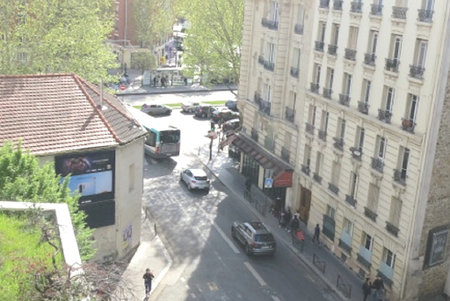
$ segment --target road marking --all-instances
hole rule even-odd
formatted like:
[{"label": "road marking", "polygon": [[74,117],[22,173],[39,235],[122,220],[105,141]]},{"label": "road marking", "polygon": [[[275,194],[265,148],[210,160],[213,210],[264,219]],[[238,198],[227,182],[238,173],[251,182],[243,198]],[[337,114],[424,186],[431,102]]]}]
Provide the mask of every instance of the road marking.
[{"label": "road marking", "polygon": [[274,301],[282,301],[276,296],[271,296]]},{"label": "road marking", "polygon": [[217,285],[213,282],[208,282],[208,286],[211,292],[212,291],[217,291],[218,289]]},{"label": "road marking", "polygon": [[251,265],[249,262],[244,262],[244,264],[261,286],[266,286],[266,284],[264,280],[262,278],[257,272]]},{"label": "road marking", "polygon": [[213,222],[212,223],[214,227],[219,233],[225,241],[228,244],[235,254],[239,254],[240,252],[234,244],[226,235],[220,228],[220,227]]}]

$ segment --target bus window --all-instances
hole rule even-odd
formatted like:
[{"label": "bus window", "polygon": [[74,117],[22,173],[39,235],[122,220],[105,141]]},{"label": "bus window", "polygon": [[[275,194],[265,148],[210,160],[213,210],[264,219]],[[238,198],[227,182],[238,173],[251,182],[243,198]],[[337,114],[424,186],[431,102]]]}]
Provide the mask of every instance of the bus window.
[{"label": "bus window", "polygon": [[150,146],[156,146],[156,134],[154,132],[150,131],[148,131],[149,135],[148,135],[145,143]]},{"label": "bus window", "polygon": [[171,130],[169,131],[161,131],[160,134],[160,141],[163,143],[178,143],[180,139],[180,131],[178,130]]}]

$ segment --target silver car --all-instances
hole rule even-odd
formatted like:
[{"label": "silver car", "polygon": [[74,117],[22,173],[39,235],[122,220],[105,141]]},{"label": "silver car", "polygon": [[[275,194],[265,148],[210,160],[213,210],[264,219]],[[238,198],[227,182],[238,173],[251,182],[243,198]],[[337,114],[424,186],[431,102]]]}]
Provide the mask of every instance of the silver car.
[{"label": "silver car", "polygon": [[186,184],[188,189],[190,190],[195,189],[201,189],[209,191],[210,187],[210,180],[209,180],[207,175],[204,170],[200,169],[187,169],[183,171],[182,171],[180,175],[180,181],[182,181]]},{"label": "silver car", "polygon": [[235,221],[231,228],[231,233],[232,237],[242,244],[244,248],[247,255],[274,255],[276,250],[276,243],[274,238],[272,234],[268,229],[263,223],[257,221],[247,222],[239,222]]}]

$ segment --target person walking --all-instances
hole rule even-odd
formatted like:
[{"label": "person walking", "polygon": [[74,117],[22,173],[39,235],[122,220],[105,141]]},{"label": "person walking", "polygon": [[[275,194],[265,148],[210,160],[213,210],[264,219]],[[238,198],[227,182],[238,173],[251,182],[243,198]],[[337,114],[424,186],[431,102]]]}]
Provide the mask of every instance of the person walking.
[{"label": "person walking", "polygon": [[383,279],[379,276],[381,275],[377,275],[376,279],[373,281],[372,286],[373,291],[372,294],[372,300],[375,301],[383,301],[384,299],[384,284]]},{"label": "person walking", "polygon": [[370,279],[368,278],[365,279],[367,280],[363,283],[362,287],[363,293],[364,298],[363,301],[366,301],[368,296],[371,294],[371,286]]},{"label": "person walking", "polygon": [[320,243],[319,237],[320,235],[320,228],[319,224],[316,224],[316,226],[314,230],[314,233],[313,240],[311,241],[316,242],[316,240],[319,245]]},{"label": "person walking", "polygon": [[143,276],[145,288],[145,293],[147,297],[151,291],[152,283],[152,279],[154,278],[154,274],[151,272],[149,268],[147,268],[145,273]]},{"label": "person walking", "polygon": [[290,230],[292,233],[292,235],[296,235],[295,234],[299,228],[300,224],[299,220],[297,216],[298,215],[294,215],[294,216],[290,223]]}]

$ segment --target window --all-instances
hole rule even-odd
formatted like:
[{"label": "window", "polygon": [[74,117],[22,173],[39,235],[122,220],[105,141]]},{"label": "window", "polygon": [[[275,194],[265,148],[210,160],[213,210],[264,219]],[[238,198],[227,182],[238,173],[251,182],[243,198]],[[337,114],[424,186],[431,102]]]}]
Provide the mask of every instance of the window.
[{"label": "window", "polygon": [[334,208],[329,205],[327,205],[326,215],[330,217],[330,218],[334,220],[335,218],[335,210],[336,212],[335,208]]},{"label": "window", "polygon": [[319,151],[318,151],[316,156],[315,173],[318,175],[320,175],[320,169],[322,164],[323,158],[323,154]]},{"label": "window", "polygon": [[352,236],[353,230],[353,223],[348,219],[344,217],[343,225],[343,229],[342,231],[350,236]]},{"label": "window", "polygon": [[398,198],[394,197],[392,197],[390,206],[389,217],[389,222],[396,227],[400,226],[399,225],[401,212],[402,205],[402,201]]},{"label": "window", "polygon": [[392,35],[391,45],[391,49],[390,54],[391,54],[391,58],[396,64],[400,60],[400,56],[402,40],[402,37],[398,35]]},{"label": "window", "polygon": [[316,106],[313,105],[309,105],[308,116],[308,122],[312,125],[314,126],[315,124]]},{"label": "window", "polygon": [[364,232],[363,237],[362,245],[366,250],[370,251],[372,250],[373,238],[368,234]]},{"label": "window", "polygon": [[422,7],[426,10],[428,11],[432,11],[434,6],[434,1],[436,0],[422,0]]},{"label": "window", "polygon": [[130,165],[129,164],[128,176],[128,180],[129,184],[128,191],[130,192],[134,190],[135,188],[135,165],[134,163]]},{"label": "window", "polygon": [[352,199],[355,199],[357,188],[358,179],[358,175],[354,172],[351,172],[350,181],[350,195]]},{"label": "window", "polygon": [[340,174],[340,163],[337,161],[333,161],[332,165],[331,182],[333,185],[338,186]]},{"label": "window", "polygon": [[271,102],[271,86],[269,84],[265,83],[263,85],[263,96],[265,101],[270,102]]},{"label": "window", "polygon": [[376,213],[377,212],[379,193],[379,186],[373,183],[370,183],[369,185],[368,196],[368,201],[367,206],[371,211]]},{"label": "window", "polygon": [[416,119],[416,116],[418,107],[419,99],[417,95],[409,94],[408,97],[407,105],[406,110],[406,118],[410,121],[414,123]]},{"label": "window", "polygon": [[349,31],[349,35],[348,39],[347,48],[355,50],[357,47],[358,31],[358,27],[354,26],[350,26]]},{"label": "window", "polygon": [[274,57],[275,45],[272,43],[267,43],[267,52],[266,52],[268,56],[267,57],[267,61],[270,63],[274,63]]},{"label": "window", "polygon": [[323,43],[325,40],[326,27],[326,23],[325,22],[321,22],[319,23],[318,40]]},{"label": "window", "polygon": [[331,98],[333,82],[334,78],[334,69],[330,68],[327,68],[327,76],[324,91],[324,97],[329,98]]},{"label": "window", "polygon": [[344,73],[343,86],[343,94],[347,96],[351,95],[350,94],[350,92],[352,81],[352,75],[351,75],[348,73]]},{"label": "window", "polygon": [[384,161],[386,149],[386,140],[384,137],[378,136],[377,137],[377,158],[381,160],[382,161]]},{"label": "window", "polygon": [[345,119],[339,117],[338,121],[337,132],[337,137],[343,139],[344,139],[345,131],[345,126],[346,122]]},{"label": "window", "polygon": [[332,28],[332,34],[331,38],[330,45],[334,45],[337,46],[339,34],[339,24],[335,23],[333,23]]},{"label": "window", "polygon": [[394,88],[385,86],[384,89],[384,108],[386,112],[392,113],[392,110],[394,101],[394,97],[395,93]]},{"label": "window", "polygon": [[406,0],[395,0],[395,6],[400,7],[407,7],[408,5],[408,1]]},{"label": "window", "polygon": [[369,34],[369,38],[368,53],[372,55],[375,55],[377,46],[378,36],[378,31],[372,30],[371,30]]},{"label": "window", "polygon": [[292,66],[290,67],[297,69],[297,73],[298,72],[300,65],[300,49],[298,48],[294,48],[293,53],[292,62]]},{"label": "window", "polygon": [[270,17],[269,15],[270,20],[275,21],[273,22],[278,22],[279,8],[279,3],[275,1],[271,1],[270,8]]},{"label": "window", "polygon": [[393,268],[394,268],[395,262],[395,255],[393,252],[386,248],[384,248],[383,253],[383,263],[387,265],[388,267]]},{"label": "window", "polygon": [[305,144],[304,162],[304,166],[308,171],[308,173],[310,169],[311,157],[311,146],[310,146],[307,144]]},{"label": "window", "polygon": [[400,152],[400,178],[403,180],[407,179],[406,178],[407,171],[409,158],[410,150],[407,148],[401,147]]},{"label": "window", "polygon": [[327,110],[322,110],[321,125],[321,130],[326,133],[327,131],[328,124],[329,112],[325,111]]},{"label": "window", "polygon": [[358,150],[362,153],[363,146],[364,142],[365,131],[364,128],[358,126],[357,129],[356,133],[356,137],[355,141],[356,143],[355,145]]},{"label": "window", "polygon": [[369,102],[370,93],[371,87],[371,81],[366,79],[364,79],[363,81],[362,98],[361,96],[362,101],[364,104],[368,104]]},{"label": "window", "polygon": [[301,5],[298,6],[297,17],[297,24],[299,25],[303,25],[304,23],[304,7]]}]

